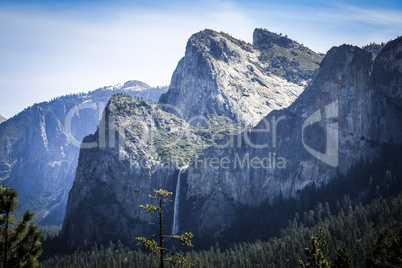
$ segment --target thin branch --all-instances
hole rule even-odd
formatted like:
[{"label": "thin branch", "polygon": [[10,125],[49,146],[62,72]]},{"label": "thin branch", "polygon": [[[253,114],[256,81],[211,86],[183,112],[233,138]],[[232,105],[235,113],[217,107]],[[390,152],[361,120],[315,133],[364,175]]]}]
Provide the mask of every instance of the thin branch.
[{"label": "thin branch", "polygon": [[154,237],[158,237],[161,235],[159,234],[154,234],[147,238],[148,240]]}]

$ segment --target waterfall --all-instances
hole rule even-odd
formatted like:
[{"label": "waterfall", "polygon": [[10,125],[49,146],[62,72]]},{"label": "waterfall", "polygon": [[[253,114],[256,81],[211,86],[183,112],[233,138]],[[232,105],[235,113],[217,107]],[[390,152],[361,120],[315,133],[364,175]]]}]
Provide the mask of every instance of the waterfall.
[{"label": "waterfall", "polygon": [[178,233],[178,220],[179,210],[180,192],[180,183],[181,173],[183,169],[182,168],[179,172],[177,181],[175,197],[174,204],[174,213],[172,231],[172,235],[174,235]]}]

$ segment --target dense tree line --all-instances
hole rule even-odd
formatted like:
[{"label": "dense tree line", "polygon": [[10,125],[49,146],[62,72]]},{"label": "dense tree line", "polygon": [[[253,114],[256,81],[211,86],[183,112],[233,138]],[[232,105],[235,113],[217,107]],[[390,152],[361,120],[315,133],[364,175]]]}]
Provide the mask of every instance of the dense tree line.
[{"label": "dense tree line", "polygon": [[[341,208],[339,213],[322,219],[312,227],[306,227],[303,223],[299,224],[295,218],[287,228],[282,230],[281,238],[271,238],[266,241],[257,241],[253,243],[241,243],[222,251],[219,245],[212,246],[209,250],[189,252],[190,259],[198,267],[266,267],[297,267],[299,259],[306,262],[305,250],[310,244],[311,237],[318,236],[318,227],[322,227],[325,232],[329,251],[329,258],[336,259],[335,253],[337,248],[344,244],[351,256],[354,267],[358,267],[366,260],[371,248],[375,243],[382,229],[386,226],[394,230],[402,227],[402,194],[385,199],[380,196],[365,206],[359,204],[355,206],[350,205],[347,209]],[[116,245],[111,243],[107,246],[95,245],[88,251],[78,251],[69,255],[53,257],[43,262],[43,267],[155,267],[158,263],[158,258],[146,254],[139,250],[133,251],[119,243]]]}]

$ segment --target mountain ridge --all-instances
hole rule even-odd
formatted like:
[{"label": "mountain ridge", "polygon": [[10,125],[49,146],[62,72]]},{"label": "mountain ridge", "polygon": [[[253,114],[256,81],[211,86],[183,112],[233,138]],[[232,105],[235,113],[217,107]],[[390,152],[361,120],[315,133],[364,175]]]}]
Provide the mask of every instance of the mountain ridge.
[{"label": "mountain ridge", "polygon": [[277,34],[264,29],[258,28],[253,31],[253,46],[258,48],[261,52],[259,60],[264,63],[264,69],[268,72],[282,77],[287,80],[287,81],[306,86],[312,78],[322,59],[321,54],[315,52],[294,40],[290,39],[287,35]]},{"label": "mountain ridge", "polygon": [[100,116],[110,96],[118,92],[122,92],[156,100],[165,89],[161,88],[152,89],[149,85],[138,81],[130,81],[114,86],[105,87],[85,93],[72,94],[59,97],[47,102],[36,104],[25,109],[0,125],[0,142],[5,145],[0,148],[0,182],[14,188],[19,192],[20,201],[19,212],[29,209],[36,211],[35,220],[43,224],[54,224],[63,222],[68,193],[74,180],[79,151],[79,145],[85,136],[95,131],[100,120]]},{"label": "mountain ridge", "polygon": [[192,35],[187,42],[185,55],[179,62],[172,78],[168,91],[161,96],[159,103],[166,106],[166,110],[175,114],[189,122],[194,126],[204,126],[214,117],[222,117],[229,118],[235,124],[246,126],[254,126],[266,115],[272,110],[286,107],[292,103],[303,90],[304,85],[308,83],[308,79],[299,85],[288,81],[282,77],[268,71],[270,68],[268,60],[260,61],[261,52],[257,47],[232,37],[227,34],[206,29]]}]

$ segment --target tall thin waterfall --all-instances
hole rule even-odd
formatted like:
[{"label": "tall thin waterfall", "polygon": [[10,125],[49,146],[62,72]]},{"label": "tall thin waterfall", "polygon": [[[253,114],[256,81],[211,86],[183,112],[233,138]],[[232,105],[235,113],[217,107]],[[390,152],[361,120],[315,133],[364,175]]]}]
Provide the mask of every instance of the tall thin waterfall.
[{"label": "tall thin waterfall", "polygon": [[183,169],[182,168],[179,172],[177,181],[175,197],[174,206],[174,213],[172,231],[172,235],[174,235],[178,233],[178,219],[179,211],[180,193],[180,183],[181,173]]}]

